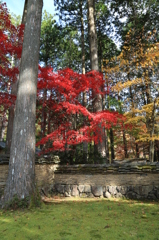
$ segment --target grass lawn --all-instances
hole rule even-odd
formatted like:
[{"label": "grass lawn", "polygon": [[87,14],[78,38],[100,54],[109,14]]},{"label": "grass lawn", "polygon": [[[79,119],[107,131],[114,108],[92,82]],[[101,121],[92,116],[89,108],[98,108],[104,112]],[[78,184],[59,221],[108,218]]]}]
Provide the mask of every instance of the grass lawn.
[{"label": "grass lawn", "polygon": [[44,205],[40,209],[9,211],[0,210],[0,240],[12,240],[14,239],[19,240],[64,240],[96,240],[100,239],[117,240],[121,239],[126,240],[130,239],[159,240],[159,203],[142,202],[121,200],[103,200],[96,201],[69,201],[55,202]]}]

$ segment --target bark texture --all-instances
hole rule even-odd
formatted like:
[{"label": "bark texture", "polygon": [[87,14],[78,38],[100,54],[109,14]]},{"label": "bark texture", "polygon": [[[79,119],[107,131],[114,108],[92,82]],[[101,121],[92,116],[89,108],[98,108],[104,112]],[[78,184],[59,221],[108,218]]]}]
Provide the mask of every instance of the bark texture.
[{"label": "bark texture", "polygon": [[153,106],[152,115],[150,121],[150,127],[149,125],[150,131],[150,135],[149,150],[149,160],[150,162],[154,162],[154,150],[155,150],[154,148],[155,144],[153,143],[155,143],[153,139],[152,141],[154,133],[155,131],[154,132],[155,128],[154,130],[155,126],[155,111],[156,107],[155,104],[155,100]]},{"label": "bark texture", "polygon": [[126,137],[125,130],[123,130],[123,137],[124,151],[124,157],[127,158],[128,158],[128,154],[127,143]]},{"label": "bark texture", "polygon": [[[92,70],[99,71],[98,58],[98,50],[97,37],[95,21],[95,1],[93,0],[88,0],[88,18],[89,28],[88,26],[89,32],[90,53],[91,69]],[[95,145],[95,152],[99,152],[103,158],[106,154],[105,147],[105,132],[104,128],[101,128],[101,141],[99,140],[97,145]],[[93,92],[93,106],[94,112],[97,112],[102,111],[102,98],[101,94],[94,94]]]},{"label": "bark texture", "polygon": [[115,158],[114,144],[114,135],[112,127],[110,130],[110,137],[111,151],[111,161],[112,163]]},{"label": "bark texture", "polygon": [[5,130],[7,125],[7,118],[6,113],[2,116],[0,116],[0,141],[4,141],[5,134]]},{"label": "bark texture", "polygon": [[[6,151],[5,151],[8,155],[10,152],[12,138],[13,128],[14,115],[15,107],[16,106],[12,105],[9,107],[9,111],[8,124],[7,129],[6,144]],[[16,82],[12,83],[11,90],[11,94],[12,94],[16,96],[17,96],[17,89],[19,76],[17,76],[17,78]],[[15,65],[18,66],[19,64],[19,60],[15,60]]]},{"label": "bark texture", "polygon": [[35,188],[34,184],[35,176],[35,130],[36,108],[37,79],[38,71],[39,50],[40,42],[41,18],[42,12],[43,0],[28,0],[27,7],[27,14],[26,21],[22,54],[20,69],[18,89],[17,96],[14,121],[13,126],[13,132],[11,148],[10,154],[9,171],[8,177],[3,199],[4,204],[9,200],[11,200],[16,194],[20,200],[21,199],[30,196],[34,193]]},{"label": "bark texture", "polygon": [[98,63],[98,59],[97,36],[95,24],[95,13],[94,0],[88,0],[88,16],[89,30],[89,34],[90,50],[90,57],[91,65],[91,69],[94,70],[98,71],[99,69]]},{"label": "bark texture", "polygon": [[[83,0],[81,0],[80,3],[80,9],[81,25],[81,39],[82,55],[82,74],[85,74],[85,45],[84,41],[85,43],[84,38],[84,27],[83,12],[82,5],[83,7]],[[85,140],[83,143],[83,158],[84,164],[87,160],[88,150],[88,144]],[[87,103],[86,92],[85,90],[83,93],[83,106],[86,107]],[[85,118],[84,116],[84,120],[85,122]]]},{"label": "bark texture", "polygon": [[[11,107],[10,105],[9,111],[8,124],[7,129],[6,146],[6,153],[9,154],[10,152],[12,138],[13,128],[14,115],[15,107],[13,104]],[[11,94],[15,95],[16,97],[17,95],[17,91],[19,76],[18,74],[16,82],[12,83],[11,90]],[[28,0],[25,0],[25,4],[24,7],[22,20],[21,24],[25,24],[26,23],[27,9],[27,4]],[[16,55],[14,60],[15,62],[15,66],[19,68],[20,68],[20,60],[16,58]],[[23,40],[19,39],[19,43],[20,42]]]}]

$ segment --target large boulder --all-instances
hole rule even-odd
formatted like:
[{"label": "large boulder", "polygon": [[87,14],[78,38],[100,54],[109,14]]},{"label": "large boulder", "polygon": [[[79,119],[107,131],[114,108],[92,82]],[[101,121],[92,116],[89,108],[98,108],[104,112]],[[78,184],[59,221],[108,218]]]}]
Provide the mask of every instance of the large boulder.
[{"label": "large boulder", "polygon": [[111,194],[107,191],[105,192],[104,193],[104,197],[107,198],[111,198]]},{"label": "large boulder", "polygon": [[127,192],[127,187],[125,186],[117,186],[116,188],[118,192],[119,192],[123,195],[125,195]]},{"label": "large boulder", "polygon": [[92,186],[92,192],[95,197],[98,197],[103,196],[103,190],[102,186]]},{"label": "large boulder", "polygon": [[137,193],[139,195],[147,197],[149,193],[153,190],[153,186],[135,186],[133,189],[133,191]]},{"label": "large boulder", "polygon": [[91,193],[91,186],[89,185],[85,185],[84,188],[84,192],[87,193]]},{"label": "large boulder", "polygon": [[55,188],[58,193],[64,194],[64,187],[66,186],[59,184],[55,184]]},{"label": "large boulder", "polygon": [[84,189],[85,191],[85,186],[84,185],[80,185],[79,184],[78,189],[80,193],[84,193],[85,192]]},{"label": "large boulder", "polygon": [[117,187],[115,186],[109,186],[109,191],[113,197],[114,196],[117,194]]},{"label": "large boulder", "polygon": [[137,199],[137,194],[132,191],[128,191],[130,192],[127,192],[126,197],[129,199]]},{"label": "large boulder", "polygon": [[67,197],[71,196],[71,192],[70,185],[65,185],[64,188],[64,195]]},{"label": "large boulder", "polygon": [[76,185],[72,185],[71,188],[71,195],[77,197],[75,196],[79,196],[78,186]]}]

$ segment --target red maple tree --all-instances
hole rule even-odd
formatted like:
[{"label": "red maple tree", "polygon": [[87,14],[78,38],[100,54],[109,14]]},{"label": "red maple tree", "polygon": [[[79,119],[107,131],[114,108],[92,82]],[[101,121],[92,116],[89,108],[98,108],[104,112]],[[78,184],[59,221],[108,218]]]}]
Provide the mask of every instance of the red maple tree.
[{"label": "red maple tree", "polygon": [[[93,90],[95,94],[99,93],[103,95],[108,93],[105,87],[103,77],[101,73],[94,71],[89,72],[85,75],[77,73],[70,69],[61,70],[56,73],[54,73],[52,68],[43,68],[39,67],[38,92],[38,101],[40,106],[46,107],[48,113],[49,112],[50,119],[47,120],[51,122],[53,131],[39,141],[36,145],[44,145],[51,141],[52,143],[50,147],[44,150],[47,151],[62,151],[66,150],[66,145],[68,151],[70,146],[78,144],[84,142],[89,142],[93,141],[96,143],[101,140],[102,134],[101,127],[105,127],[105,129],[108,129],[114,125],[118,124],[123,117],[122,115],[117,112],[111,112],[106,110],[96,113],[89,111],[86,107],[82,106],[80,99],[82,92],[86,92],[88,97],[88,102],[93,101],[92,96],[89,96],[89,92]],[[75,128],[73,125],[73,119],[78,115],[79,120],[82,115],[86,120],[78,124],[80,126]],[[43,101],[43,96],[42,92],[45,88],[47,91],[47,95],[45,101]],[[42,108],[38,108],[38,115],[42,110]]]},{"label": "red maple tree", "polygon": [[4,113],[9,106],[15,103],[15,96],[10,94],[11,90],[10,92],[11,83],[16,81],[16,77],[19,72],[18,68],[11,64],[11,58],[20,58],[22,50],[22,44],[20,44],[19,39],[22,39],[24,30],[24,26],[22,25],[15,27],[11,22],[10,16],[8,12],[8,10],[5,3],[1,3],[3,4],[0,4],[0,26],[1,24],[0,31],[0,102],[2,107],[0,109],[1,113]]},{"label": "red maple tree", "polygon": [[[47,120],[48,124],[47,129],[47,135],[45,132],[42,138],[36,145],[47,145],[48,141],[52,144],[45,148],[45,151],[60,151],[69,150],[71,145],[76,145],[83,142],[90,142],[94,141],[96,143],[102,139],[102,128],[108,129],[114,125],[118,124],[122,118],[124,117],[116,112],[111,112],[106,110],[96,113],[82,105],[81,96],[83,92],[86,92],[88,104],[94,100],[91,93],[104,95],[109,92],[105,85],[102,73],[94,71],[88,72],[86,75],[77,73],[70,69],[61,70],[56,73],[54,73],[52,68],[48,67],[43,68],[39,66],[37,102],[37,118],[43,114],[45,125]],[[12,57],[20,58],[22,49],[22,42],[21,40],[23,36],[24,26],[15,27],[11,22],[9,14],[7,9],[6,4],[0,4],[0,21],[1,25],[0,32],[0,85],[1,89],[0,94],[1,109],[1,113],[5,112],[9,106],[15,103],[16,96],[10,94],[10,87],[12,82],[16,81],[16,77],[19,72],[18,68],[12,65],[10,61]],[[78,118],[78,126],[74,127],[74,118]],[[38,124],[42,125],[41,120]]]}]

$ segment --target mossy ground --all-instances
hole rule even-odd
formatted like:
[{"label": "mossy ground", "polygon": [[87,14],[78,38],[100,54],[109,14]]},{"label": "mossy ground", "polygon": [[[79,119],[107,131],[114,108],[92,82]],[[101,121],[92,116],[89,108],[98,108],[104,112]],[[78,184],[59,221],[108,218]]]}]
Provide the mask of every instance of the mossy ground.
[{"label": "mossy ground", "polygon": [[29,210],[23,210],[11,211],[13,210],[6,211],[0,210],[0,240],[14,240],[12,239],[21,240],[62,240],[90,240],[107,239],[111,240],[118,239],[126,240],[131,239],[142,240],[159,240],[159,203],[151,202],[144,202],[120,200],[100,200],[98,201],[59,201],[44,205],[40,208]]}]

